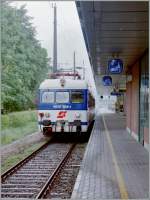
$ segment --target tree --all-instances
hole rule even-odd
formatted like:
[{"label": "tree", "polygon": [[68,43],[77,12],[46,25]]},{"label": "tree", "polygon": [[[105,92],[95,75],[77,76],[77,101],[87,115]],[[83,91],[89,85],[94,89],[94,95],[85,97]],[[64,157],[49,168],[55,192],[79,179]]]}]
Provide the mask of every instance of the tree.
[{"label": "tree", "polygon": [[34,107],[34,102],[40,82],[44,79],[46,74],[48,71],[48,60],[47,53],[46,49],[42,48],[38,40],[35,38],[36,34],[35,28],[32,25],[31,20],[32,18],[27,15],[27,11],[23,5],[20,9],[11,7],[9,3],[4,2],[2,5],[2,12],[1,25],[2,32],[1,39],[2,52],[1,56],[2,60],[2,73],[1,80],[2,84],[1,91],[2,106],[5,110],[9,111],[23,110]]}]

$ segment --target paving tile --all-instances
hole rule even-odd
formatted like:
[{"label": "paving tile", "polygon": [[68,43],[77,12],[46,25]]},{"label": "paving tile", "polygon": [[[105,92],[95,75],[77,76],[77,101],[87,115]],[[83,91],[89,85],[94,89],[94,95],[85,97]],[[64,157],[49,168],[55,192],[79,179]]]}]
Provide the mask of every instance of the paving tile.
[{"label": "paving tile", "polygon": [[[91,135],[84,157],[77,179],[72,195],[72,199],[120,199],[120,193],[111,151],[107,138],[102,118],[101,116],[97,116],[95,123],[94,129]],[[125,117],[120,117],[116,114],[108,114],[104,116],[109,132],[112,143],[117,161],[119,167],[125,183],[129,197],[134,199],[141,198],[148,198],[149,188],[149,158],[147,150],[133,139],[125,130]]]}]

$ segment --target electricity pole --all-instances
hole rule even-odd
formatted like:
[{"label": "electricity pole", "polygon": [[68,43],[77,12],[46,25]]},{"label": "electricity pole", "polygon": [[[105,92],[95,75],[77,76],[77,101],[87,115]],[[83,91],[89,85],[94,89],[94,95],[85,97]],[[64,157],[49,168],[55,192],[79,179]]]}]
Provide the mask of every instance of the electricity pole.
[{"label": "electricity pole", "polygon": [[55,3],[54,8],[54,30],[53,35],[54,33],[53,37],[54,41],[53,42],[53,71],[54,73],[57,72],[57,8]]},{"label": "electricity pole", "polygon": [[73,64],[74,68],[74,80],[75,78],[75,74],[76,68],[75,64],[76,66],[75,59],[75,52],[74,50],[74,54],[73,58],[74,56],[73,62],[74,60]]}]

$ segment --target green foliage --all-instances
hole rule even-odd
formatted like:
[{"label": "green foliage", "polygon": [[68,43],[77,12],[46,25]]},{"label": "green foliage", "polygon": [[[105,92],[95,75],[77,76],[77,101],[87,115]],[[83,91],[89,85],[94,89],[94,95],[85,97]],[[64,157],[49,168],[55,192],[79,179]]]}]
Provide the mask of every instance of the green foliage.
[{"label": "green foliage", "polygon": [[2,4],[2,8],[1,27],[2,33],[1,38],[2,52],[2,84],[1,91],[2,103],[2,107],[8,112],[12,111],[25,110],[29,108],[34,108],[35,100],[37,89],[40,83],[45,77],[48,70],[48,64],[47,51],[43,48],[41,46],[39,42],[35,37],[36,33],[35,29],[31,23],[31,17],[27,16],[27,12],[24,5],[20,9],[12,7],[6,2]]},{"label": "green foliage", "polygon": [[37,132],[38,131],[37,122],[31,122],[27,124],[25,124],[25,125],[21,127],[21,126],[14,128],[13,127],[10,129],[6,129],[2,131],[1,136],[1,144],[4,145],[12,143],[12,142],[22,138],[25,136],[26,136],[34,132]]},{"label": "green foliage", "polygon": [[37,124],[37,115],[36,111],[23,111],[19,112],[13,112],[8,114],[2,115],[1,119],[2,125],[2,130],[9,129],[7,128],[12,128],[21,127],[31,122],[36,122]]},{"label": "green foliage", "polygon": [[30,146],[21,150],[21,152],[14,155],[12,155],[8,156],[5,160],[2,160],[1,167],[1,172],[3,173],[11,167],[13,166],[23,159],[29,155],[45,143],[46,142],[39,142],[35,144],[33,144]]},{"label": "green foliage", "polygon": [[37,119],[37,115],[36,111],[23,111],[19,112],[13,112],[8,114],[2,115],[1,119],[2,123],[1,140],[2,145],[11,143],[12,142],[25,136],[34,132],[38,131]]}]

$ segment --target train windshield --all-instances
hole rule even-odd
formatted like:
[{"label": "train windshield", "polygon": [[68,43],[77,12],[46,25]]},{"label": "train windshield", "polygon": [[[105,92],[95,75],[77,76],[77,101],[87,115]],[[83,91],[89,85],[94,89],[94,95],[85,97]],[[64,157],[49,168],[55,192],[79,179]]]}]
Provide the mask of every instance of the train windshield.
[{"label": "train windshield", "polygon": [[82,91],[73,91],[75,92],[71,92],[71,99],[72,103],[83,103],[84,99],[84,96]]},{"label": "train windshield", "polygon": [[56,103],[69,103],[69,92],[56,92]]},{"label": "train windshield", "polygon": [[54,92],[43,92],[42,95],[41,102],[44,103],[54,103]]}]

